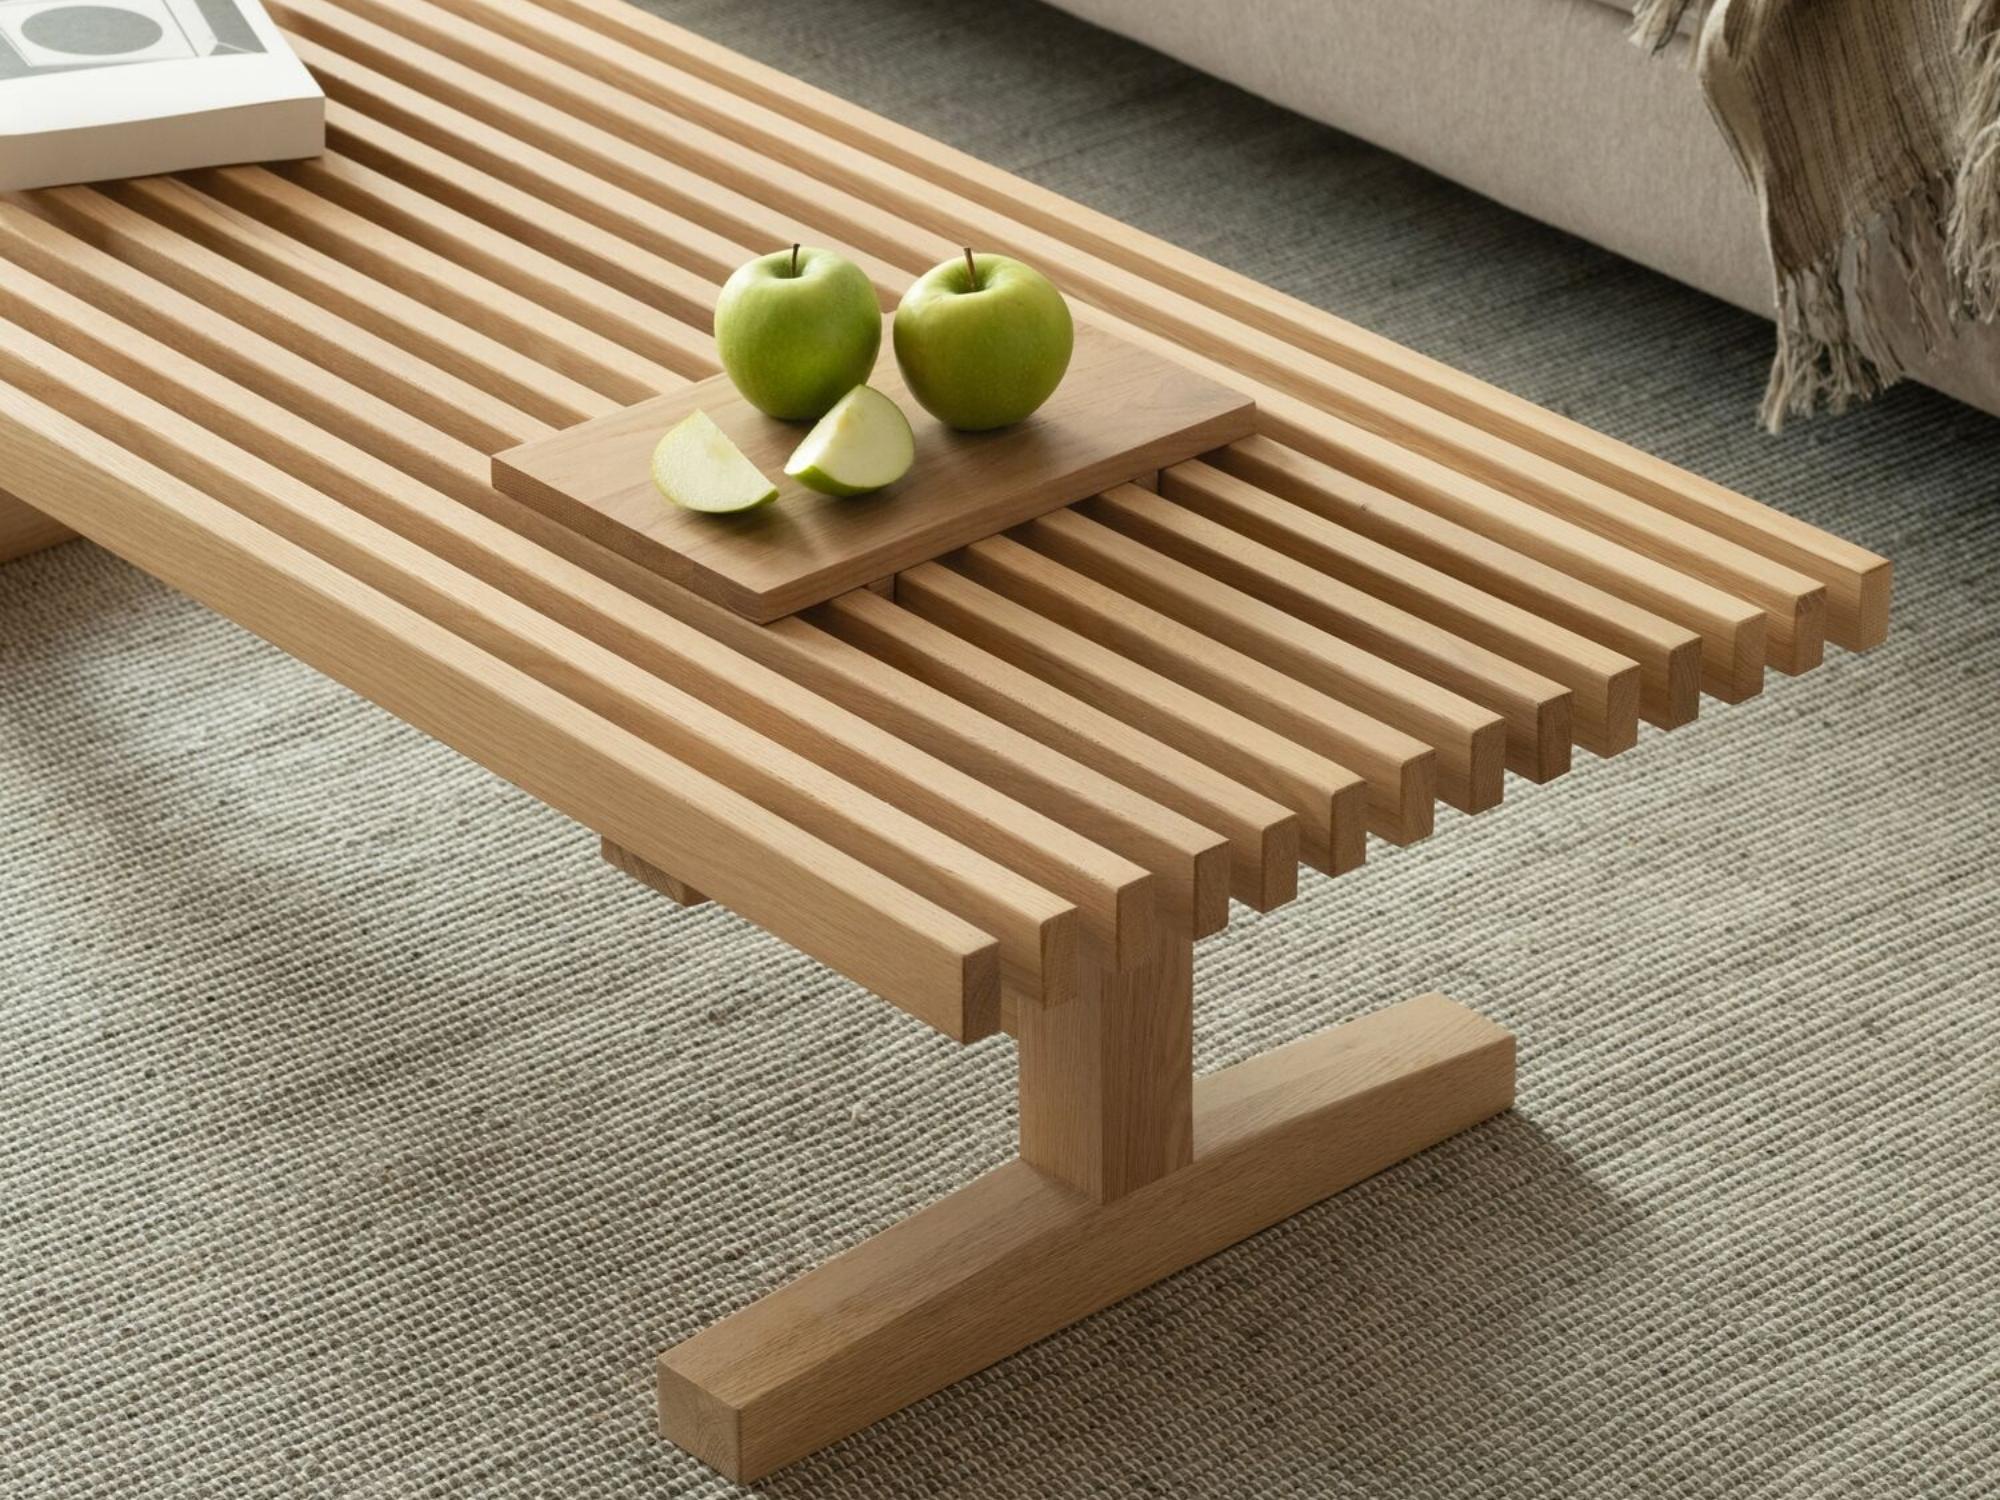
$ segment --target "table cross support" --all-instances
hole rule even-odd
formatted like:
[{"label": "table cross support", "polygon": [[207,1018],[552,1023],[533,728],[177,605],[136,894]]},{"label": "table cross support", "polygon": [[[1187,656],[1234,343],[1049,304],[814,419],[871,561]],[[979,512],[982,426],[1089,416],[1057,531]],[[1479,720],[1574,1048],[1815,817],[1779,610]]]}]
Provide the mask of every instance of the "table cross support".
[{"label": "table cross support", "polygon": [[1021,1156],[660,1355],[659,1414],[663,1435],[739,1483],[767,1475],[1511,1106],[1516,1052],[1511,1034],[1441,995],[1426,994],[1198,1079],[1192,1071],[1192,943],[1164,919],[1152,958],[1121,973],[1090,956],[1075,999],[1013,1018],[1020,1054]]}]

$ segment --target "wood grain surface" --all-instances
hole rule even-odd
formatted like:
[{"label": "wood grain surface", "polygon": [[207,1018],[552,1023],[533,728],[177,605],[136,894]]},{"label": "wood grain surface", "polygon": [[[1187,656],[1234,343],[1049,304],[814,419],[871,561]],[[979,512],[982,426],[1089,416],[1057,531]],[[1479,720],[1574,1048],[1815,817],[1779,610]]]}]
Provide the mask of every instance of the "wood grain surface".
[{"label": "wood grain surface", "polygon": [[1104,1205],[1021,1161],[1011,1162],[661,1355],[658,1410],[665,1434],[735,1480],[752,1481],[1510,1106],[1514,1094],[1515,1050],[1511,1035],[1441,995],[1426,995],[1317,1034],[1195,1081],[1192,1100],[1193,1158],[1189,1165]]},{"label": "wood grain surface", "polygon": [[[906,478],[873,495],[843,498],[820,495],[784,475],[784,465],[811,425],[769,419],[741,397],[722,375],[496,455],[493,482],[503,492],[663,576],[759,622],[781,618],[1177,461],[1204,453],[1252,432],[1255,413],[1250,399],[1106,332],[1080,326],[1070,372],[1050,400],[1023,424],[990,433],[956,433],[929,415],[907,391],[888,345],[870,380],[911,419],[916,460]],[[650,455],[663,433],[694,411],[704,411],[780,489],[776,501],[745,514],[718,516],[692,512],[667,503],[651,481]]]},{"label": "wood grain surface", "polygon": [[[1438,996],[1412,1002],[1197,1081],[1190,1065],[1194,941],[1298,894],[1300,863],[1335,876],[1436,828],[1435,803],[1489,809],[1523,776],[1560,778],[1575,747],[1609,756],[1765,684],[1886,631],[1888,562],[665,24],[622,0],[271,0],[270,9],[328,94],[329,151],[319,161],[54,190],[0,202],[0,558],[78,531],[240,622],[595,831],[610,862],[678,903],[711,899],[818,958],[952,1040],[1019,1042],[1021,1158],[666,1354],[659,1375],[668,1434],[738,1478],[763,1474],[1502,1108],[1513,1095],[1512,1038]],[[710,327],[720,281],[751,256],[803,238],[849,256],[889,310],[915,275],[967,245],[1022,257],[1065,289],[1079,329],[1078,358],[1054,403],[1013,433],[952,437],[907,403],[924,457],[909,480],[872,500],[789,494],[769,513],[725,522],[674,513],[650,491],[650,448],[679,413],[707,408],[774,478],[806,428],[731,416]],[[549,445],[613,504],[578,515],[495,488],[493,454]],[[651,533],[678,520],[690,559]],[[874,382],[904,400],[891,354]]]},{"label": "wood grain surface", "polygon": [[60,544],[75,534],[4,491],[0,491],[0,563]]}]

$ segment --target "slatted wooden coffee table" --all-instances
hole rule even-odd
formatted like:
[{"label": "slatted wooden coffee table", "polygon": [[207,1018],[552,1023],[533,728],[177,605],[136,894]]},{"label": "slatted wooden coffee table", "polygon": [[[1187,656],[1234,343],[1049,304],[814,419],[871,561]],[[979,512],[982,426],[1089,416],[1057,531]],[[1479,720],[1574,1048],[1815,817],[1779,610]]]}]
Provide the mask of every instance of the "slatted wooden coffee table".
[{"label": "slatted wooden coffee table", "polygon": [[[1263,911],[1293,897],[1300,862],[1333,874],[1431,832],[1435,800],[1476,813],[1499,804],[1506,769],[1537,781],[1634,746],[1639,721],[1668,728],[1820,661],[1824,641],[1864,650],[1885,634],[1890,570],[1883,560],[609,0],[282,0],[273,7],[333,99],[325,160],[36,194],[0,203],[0,486],[0,535],[18,551],[72,527],[218,609],[598,831],[612,860],[681,901],[719,900],[958,1041],[1011,1033],[1020,1053],[1020,1158],[663,1355],[659,1399],[665,1433],[734,1477],[759,1476],[1509,1105],[1512,1039],[1443,997],[1418,998],[1206,1078],[1191,1076],[1191,942],[1225,926],[1232,898]],[[709,313],[721,278],[750,255],[800,238],[845,250],[892,302],[913,275],[970,243],[1035,263],[1068,291],[1083,322],[1166,354],[1255,397],[1258,435],[767,626],[746,620],[538,518],[493,490],[489,455],[714,372]]]}]

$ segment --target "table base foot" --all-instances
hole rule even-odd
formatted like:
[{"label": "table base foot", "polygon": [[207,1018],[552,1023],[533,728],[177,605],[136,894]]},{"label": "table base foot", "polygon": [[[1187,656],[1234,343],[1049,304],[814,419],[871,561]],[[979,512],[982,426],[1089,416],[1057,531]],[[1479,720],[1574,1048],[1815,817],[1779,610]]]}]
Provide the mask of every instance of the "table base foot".
[{"label": "table base foot", "polygon": [[736,1481],[750,1481],[797,1460],[1511,1106],[1515,1088],[1512,1034],[1441,995],[1425,995],[1197,1080],[1194,1099],[1195,1151],[1191,1164],[1108,1204],[1096,1203],[1015,1159],[663,1354],[657,1366],[662,1434]]}]

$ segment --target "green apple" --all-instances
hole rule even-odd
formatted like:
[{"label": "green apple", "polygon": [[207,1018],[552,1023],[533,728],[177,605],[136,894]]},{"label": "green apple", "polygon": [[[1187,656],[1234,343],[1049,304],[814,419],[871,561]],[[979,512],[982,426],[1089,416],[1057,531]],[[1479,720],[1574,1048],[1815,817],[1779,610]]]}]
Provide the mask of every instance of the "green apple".
[{"label": "green apple", "polygon": [[816,425],[792,453],[784,472],[813,490],[836,496],[854,496],[877,490],[902,478],[914,460],[914,439],[907,417],[892,399],[875,389],[863,384],[845,395]]},{"label": "green apple", "polygon": [[728,513],[748,510],[775,498],[777,489],[705,412],[698,410],[670,429],[656,446],[651,463],[652,479],[663,496],[675,504],[691,510],[712,513]]},{"label": "green apple", "polygon": [[893,323],[893,345],[906,385],[920,404],[946,425],[965,431],[1007,426],[1029,416],[1056,390],[1067,369],[1075,341],[1071,316],[1064,298],[1043,275],[1018,261],[998,255],[974,255],[968,248],[962,259],[949,260],[924,274],[903,296]]},{"label": "green apple", "polygon": [[879,351],[883,317],[871,282],[857,266],[831,251],[796,245],[744,264],[729,277],[719,296],[713,324],[717,350],[725,370],[743,397],[767,415],[784,420],[817,420],[848,392],[868,379]]}]

